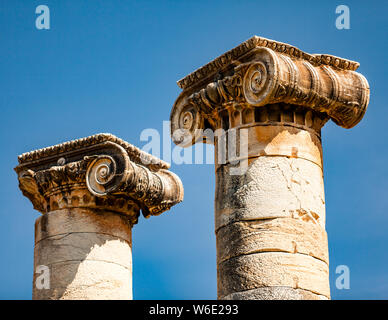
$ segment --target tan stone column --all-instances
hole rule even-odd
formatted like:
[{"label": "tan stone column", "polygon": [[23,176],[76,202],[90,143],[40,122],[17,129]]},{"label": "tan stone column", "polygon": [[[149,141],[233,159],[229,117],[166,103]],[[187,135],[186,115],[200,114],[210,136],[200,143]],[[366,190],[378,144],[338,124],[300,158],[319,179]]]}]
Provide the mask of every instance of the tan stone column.
[{"label": "tan stone column", "polygon": [[[255,36],[189,75],[178,82],[183,91],[175,103],[171,115],[171,126],[174,142],[186,147],[204,140],[201,130],[210,129],[215,132],[216,173],[215,228],[217,243],[218,299],[330,299],[328,248],[325,226],[325,205],[322,163],[321,128],[330,119],[342,127],[351,128],[359,122],[365,113],[369,99],[369,87],[365,77],[353,71],[358,67],[358,63],[329,55],[311,55],[289,45]],[[236,174],[238,168],[243,170]]]},{"label": "tan stone column", "polygon": [[[131,231],[141,211],[145,217],[160,214],[183,199],[183,189],[180,179],[168,170],[168,164],[142,151],[130,144],[110,134],[100,134],[19,155],[19,164],[15,169],[18,174],[20,188],[25,196],[31,200],[35,209],[42,213],[35,224],[33,299],[132,299],[132,242]],[[46,271],[50,275],[44,279]]]}]

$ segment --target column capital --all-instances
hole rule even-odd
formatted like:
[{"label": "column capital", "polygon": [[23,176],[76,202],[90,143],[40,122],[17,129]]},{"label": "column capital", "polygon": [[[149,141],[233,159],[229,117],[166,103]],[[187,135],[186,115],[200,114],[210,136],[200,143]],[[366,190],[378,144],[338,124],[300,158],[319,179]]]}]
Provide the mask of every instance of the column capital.
[{"label": "column capital", "polygon": [[[354,71],[360,66],[357,62],[352,61],[326,54],[309,54],[291,45],[255,36],[229,51],[180,80],[178,84],[183,90],[174,105],[171,114],[171,129],[173,133],[180,129],[194,137],[186,146],[190,145],[202,138],[196,133],[196,129],[232,127],[237,126],[232,122],[226,126],[222,126],[222,118],[224,114],[228,115],[228,120],[234,112],[240,113],[238,124],[244,124],[244,111],[272,105],[283,106],[295,106],[298,110],[303,109],[305,120],[301,124],[319,130],[329,118],[337,124],[345,128],[350,128],[356,125],[362,118],[366,111],[369,100],[369,85],[364,76]],[[175,143],[181,144],[185,137],[179,134],[172,137]],[[295,118],[290,122],[296,122]]]},{"label": "column capital", "polygon": [[22,154],[18,158],[19,164],[15,169],[18,175],[19,186],[25,196],[31,200],[35,209],[43,213],[62,208],[81,207],[97,208],[131,215],[132,222],[136,223],[140,208],[144,216],[158,215],[183,200],[183,187],[179,178],[175,174],[168,170],[169,164],[110,134],[97,134],[85,138],[74,140],[53,146]]}]

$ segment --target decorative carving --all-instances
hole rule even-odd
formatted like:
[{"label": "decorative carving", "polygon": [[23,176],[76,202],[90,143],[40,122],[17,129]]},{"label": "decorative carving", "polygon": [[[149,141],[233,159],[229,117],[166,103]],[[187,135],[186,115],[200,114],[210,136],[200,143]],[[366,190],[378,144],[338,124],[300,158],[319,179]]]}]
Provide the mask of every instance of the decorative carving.
[{"label": "decorative carving", "polygon": [[[19,164],[15,169],[18,174],[20,188],[25,196],[31,200],[35,208],[43,213],[60,207],[60,203],[71,206],[92,206],[108,208],[111,210],[125,213],[126,207],[124,203],[134,204],[142,209],[144,216],[157,215],[183,200],[183,187],[179,178],[167,170],[168,164],[109,134],[100,134],[24,154],[19,157]],[[75,201],[69,201],[68,199],[79,199]],[[82,195],[79,194],[78,190],[82,190]],[[81,196],[82,201],[78,201]]]},{"label": "decorative carving", "polygon": [[318,65],[325,64],[339,69],[355,71],[359,67],[359,63],[353,61],[330,55],[322,54],[309,54],[291,45],[257,36],[253,36],[253,37],[242,43],[233,49],[220,56],[182,79],[178,81],[178,86],[185,90],[202,82],[203,81],[208,82],[207,79],[213,77],[222,70],[228,67],[231,63],[252,50],[257,47],[266,47],[274,51],[291,57],[308,61],[314,65]]},{"label": "decorative carving", "polygon": [[[200,130],[204,129],[204,118],[203,114],[198,109],[202,106],[200,99],[197,104],[189,103],[182,101],[176,104],[176,111],[171,113],[170,122],[171,120],[171,133],[173,141],[183,147],[189,146],[195,143],[199,139],[201,138],[201,134],[197,134]],[[187,97],[184,97],[186,102]]]},{"label": "decorative carving", "polygon": [[[237,105],[242,109],[256,107],[279,103],[300,106],[319,114],[323,114],[330,118],[337,124],[345,128],[350,128],[356,125],[362,118],[365,113],[369,100],[369,86],[366,79],[360,74],[353,71],[358,67],[358,63],[328,55],[312,55],[304,52],[292,46],[263,38],[253,37],[239,46],[204,66],[178,82],[179,86],[184,89],[174,105],[171,115],[171,127],[172,133],[179,132],[173,139],[175,143],[181,143],[185,137],[194,137],[181,146],[188,146],[199,140],[200,136],[194,133],[196,129],[203,129],[205,120],[214,129],[219,128],[220,115]],[[193,116],[186,115],[188,108]],[[185,125],[180,119],[186,119]],[[195,123],[190,119],[197,119]]]},{"label": "decorative carving", "polygon": [[98,145],[105,142],[112,142],[122,147],[133,161],[147,163],[149,167],[168,169],[171,165],[143,151],[129,143],[109,133],[101,133],[80,139],[73,140],[49,147],[36,150],[21,154],[18,158],[19,164],[47,158],[56,157],[62,163],[58,163],[58,165],[64,164],[66,161],[66,157],[58,157],[59,154],[71,153],[76,149],[93,147],[94,145]]}]

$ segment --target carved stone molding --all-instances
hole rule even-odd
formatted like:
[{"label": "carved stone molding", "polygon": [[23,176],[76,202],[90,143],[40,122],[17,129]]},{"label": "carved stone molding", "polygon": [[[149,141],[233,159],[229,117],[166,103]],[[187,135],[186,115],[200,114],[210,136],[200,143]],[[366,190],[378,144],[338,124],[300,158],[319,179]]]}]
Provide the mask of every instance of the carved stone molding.
[{"label": "carved stone molding", "polygon": [[93,207],[123,213],[127,213],[135,208],[141,209],[144,216],[157,215],[162,213],[183,200],[183,187],[179,178],[173,173],[168,170],[168,164],[144,152],[130,144],[110,134],[98,134],[86,138],[74,140],[50,147],[19,155],[19,164],[15,169],[18,175],[19,186],[25,196],[29,198],[33,204],[34,208],[43,213],[61,208],[78,207]]},{"label": "carved stone molding", "polygon": [[[221,127],[220,121],[221,115],[236,110],[261,108],[267,105],[282,103],[302,107],[314,113],[317,117],[331,119],[337,124],[345,128],[350,128],[356,125],[362,118],[365,113],[369,100],[369,86],[367,81],[361,73],[354,72],[360,64],[356,62],[329,55],[308,54],[290,45],[262,38],[255,36],[211,62],[197,70],[178,82],[183,91],[175,102],[171,114],[171,127],[172,133],[179,129],[183,132],[190,133],[193,138],[191,144],[196,142],[200,138],[196,133],[196,129],[204,129],[208,127],[215,129]],[[174,143],[181,143],[183,139],[182,134],[173,137]]]},{"label": "carved stone molding", "polygon": [[178,81],[179,88],[186,89],[209,77],[219,73],[222,69],[227,68],[230,63],[249,52],[251,50],[257,47],[266,47],[276,52],[285,54],[295,58],[302,58],[310,62],[315,65],[322,64],[335,67],[341,69],[354,71],[359,67],[359,63],[350,60],[337,57],[332,55],[322,54],[309,54],[300,50],[294,46],[284,43],[256,36],[253,37],[242,43],[233,49],[228,51],[217,58]]}]

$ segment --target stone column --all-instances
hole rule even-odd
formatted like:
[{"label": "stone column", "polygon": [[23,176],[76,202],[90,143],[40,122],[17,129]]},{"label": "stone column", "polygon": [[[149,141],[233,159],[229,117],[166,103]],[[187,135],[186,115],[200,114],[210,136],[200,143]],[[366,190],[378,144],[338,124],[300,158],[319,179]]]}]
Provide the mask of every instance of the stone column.
[{"label": "stone column", "polygon": [[216,160],[215,230],[217,242],[218,299],[330,299],[328,248],[325,226],[325,205],[322,164],[321,128],[330,119],[344,128],[351,128],[359,122],[365,113],[369,100],[369,87],[365,78],[356,71],[358,63],[333,56],[306,53],[290,45],[255,36],[184,78],[177,83],[183,90],[174,105],[171,115],[171,128],[174,142],[184,147],[204,141],[203,129],[214,133]]},{"label": "stone column", "polygon": [[24,195],[30,199],[35,209],[42,213],[35,224],[33,299],[132,299],[132,243],[131,232],[133,225],[137,223],[140,210],[146,218],[159,214],[183,200],[183,189],[180,179],[168,169],[168,164],[142,151],[130,144],[110,134],[99,134],[19,155],[19,164],[15,169],[18,175],[19,185]]}]

